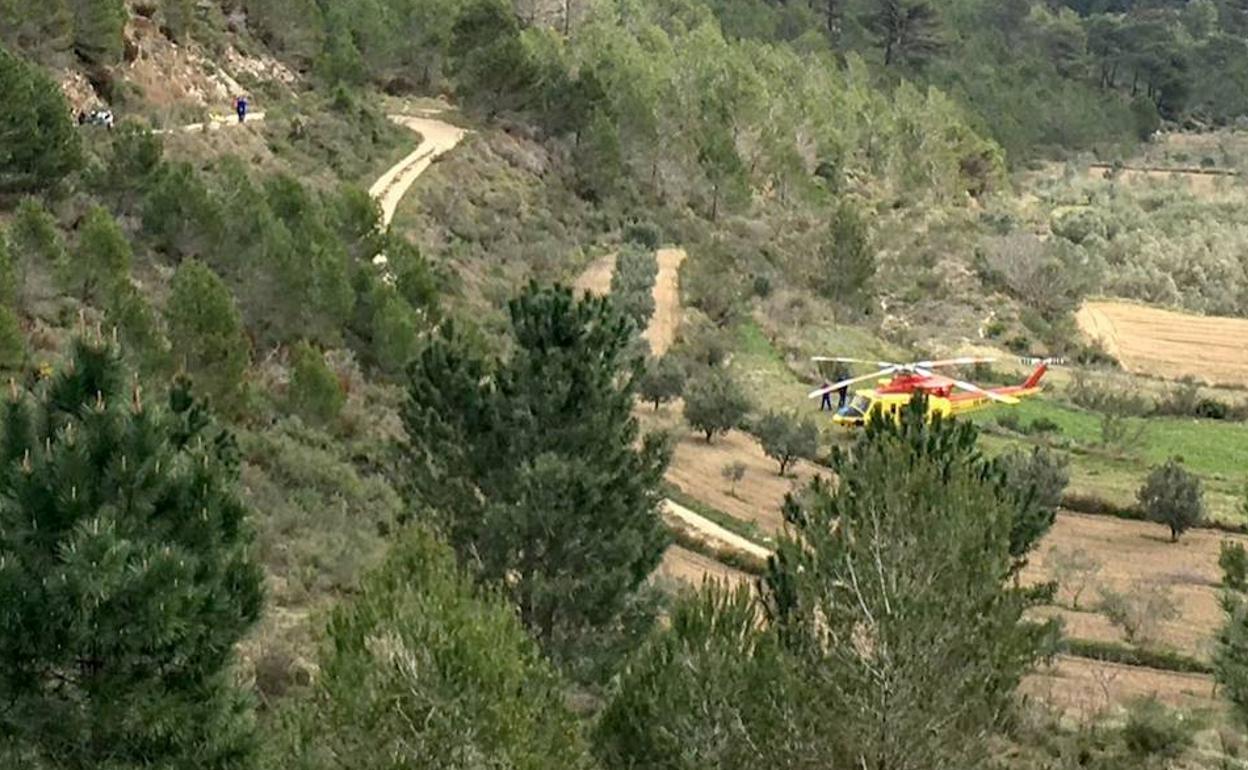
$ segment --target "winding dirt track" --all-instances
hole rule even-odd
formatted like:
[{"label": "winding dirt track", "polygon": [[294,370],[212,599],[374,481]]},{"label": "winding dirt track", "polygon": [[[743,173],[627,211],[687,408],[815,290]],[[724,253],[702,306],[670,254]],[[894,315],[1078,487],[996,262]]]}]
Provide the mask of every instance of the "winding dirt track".
[{"label": "winding dirt track", "polygon": [[1085,303],[1075,316],[1080,328],[1089,338],[1101,341],[1107,352],[1132,373],[1176,379],[1188,376],[1217,385],[1248,386],[1248,319],[1205,316],[1183,313],[1126,302],[1093,301]]},{"label": "winding dirt track", "polygon": [[383,227],[390,224],[400,202],[415,181],[433,162],[436,158],[457,146],[468,132],[464,129],[432,118],[401,115],[390,115],[391,120],[420,134],[423,140],[414,151],[382,175],[369,190],[370,195],[377,199],[382,209]]}]

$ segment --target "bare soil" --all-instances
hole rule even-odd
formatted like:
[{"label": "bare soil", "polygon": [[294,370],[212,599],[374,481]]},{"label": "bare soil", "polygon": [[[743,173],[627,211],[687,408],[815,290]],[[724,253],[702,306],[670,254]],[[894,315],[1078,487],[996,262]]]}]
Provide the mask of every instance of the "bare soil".
[{"label": "bare soil", "polygon": [[1223,704],[1214,696],[1214,681],[1206,675],[1165,671],[1060,655],[1052,665],[1028,677],[1021,688],[1023,693],[1039,699],[1084,722],[1138,698],[1153,696],[1168,706],[1192,710],[1223,709]]},{"label": "bare soil", "polygon": [[[765,455],[759,442],[752,436],[740,431],[733,431],[716,437],[709,445],[702,436],[694,434],[686,428],[677,442],[667,478],[686,494],[742,521],[755,522],[764,532],[777,533],[784,527],[781,506],[787,493],[805,486],[817,473],[816,467],[806,462],[797,463],[784,478],[778,475],[778,464]],[[734,462],[741,462],[747,467],[744,478],[736,484],[735,495],[722,475],[722,468]]]},{"label": "bare soil", "polygon": [[1174,379],[1190,376],[1214,384],[1248,387],[1248,319],[1200,316],[1125,302],[1095,301],[1085,303],[1076,316],[1079,326],[1089,338],[1100,340],[1108,352],[1129,371],[1139,374]]},{"label": "bare soil", "polygon": [[681,306],[679,292],[679,269],[686,257],[686,252],[682,249],[659,249],[656,254],[658,269],[654,288],[655,310],[644,336],[650,344],[653,355],[658,356],[664,355],[674,342],[681,319]]},{"label": "bare soil", "polygon": [[574,283],[574,291],[578,293],[606,296],[610,293],[611,282],[616,262],[616,254],[612,253],[595,260],[577,279]]},{"label": "bare soil", "polygon": [[464,129],[433,118],[398,115],[392,115],[391,120],[420,134],[423,140],[414,151],[382,175],[369,190],[370,194],[377,199],[382,209],[383,224],[387,225],[392,221],[398,205],[417,178],[433,163],[436,158],[454,148],[468,132]]},{"label": "bare soil", "polygon": [[744,583],[748,584],[752,582],[751,576],[693,551],[674,545],[667,550],[659,567],[656,571],[656,576],[699,587],[706,578],[720,581],[732,586]]},{"label": "bare soil", "polygon": [[1063,608],[1050,608],[1045,611],[1063,617],[1068,636],[1103,641],[1124,641],[1122,632],[1096,611],[1099,603],[1098,584],[1129,595],[1158,585],[1169,592],[1179,614],[1175,619],[1157,623],[1153,643],[1205,661],[1211,658],[1215,636],[1224,619],[1219,600],[1221,574],[1217,563],[1221,541],[1231,540],[1248,546],[1248,537],[1206,529],[1190,530],[1176,543],[1170,543],[1167,528],[1151,523],[1064,512],[1033,555],[1023,578],[1030,581],[1055,580],[1053,550],[1080,548],[1092,556],[1101,566],[1080,599],[1080,612],[1072,611],[1070,586],[1058,593]]}]

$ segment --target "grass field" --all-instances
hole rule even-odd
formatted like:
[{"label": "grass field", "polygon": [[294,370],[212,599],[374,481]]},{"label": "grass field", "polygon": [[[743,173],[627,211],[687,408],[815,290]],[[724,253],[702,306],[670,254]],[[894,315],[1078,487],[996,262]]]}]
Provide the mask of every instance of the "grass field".
[{"label": "grass field", "polygon": [[1245,482],[1248,478],[1248,425],[1235,422],[1164,417],[1128,419],[1129,429],[1143,428],[1138,444],[1120,449],[1101,447],[1101,421],[1099,415],[1054,400],[1052,396],[1042,395],[1012,407],[985,410],[971,415],[971,419],[982,425],[992,425],[1009,408],[1025,426],[1042,417],[1058,425],[1061,432],[1044,438],[1016,435],[984,435],[982,440],[987,451],[999,452],[1041,441],[1061,450],[1071,459],[1071,492],[1099,497],[1120,505],[1131,504],[1150,467],[1177,456],[1204,481],[1210,519],[1229,525],[1248,524],[1241,507]]}]

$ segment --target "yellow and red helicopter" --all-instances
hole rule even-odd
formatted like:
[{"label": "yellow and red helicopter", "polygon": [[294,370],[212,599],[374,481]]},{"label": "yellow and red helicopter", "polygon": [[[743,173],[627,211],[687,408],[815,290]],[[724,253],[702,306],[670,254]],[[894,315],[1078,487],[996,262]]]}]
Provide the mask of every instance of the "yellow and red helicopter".
[{"label": "yellow and red helicopter", "polygon": [[815,357],[813,360],[822,372],[835,365],[868,364],[880,367],[878,371],[827,384],[811,392],[809,398],[823,398],[825,405],[830,406],[830,395],[848,391],[849,386],[872,379],[879,379],[875,388],[856,391],[852,400],[846,400],[843,393],[839,404],[834,409],[833,422],[846,426],[862,426],[878,415],[894,419],[917,392],[927,393],[928,419],[937,414],[947,417],[961,414],[996,404],[1015,405],[1023,398],[1041,391],[1040,382],[1052,361],[1048,359],[1024,359],[1036,367],[1020,385],[986,388],[932,371],[939,368],[989,363],[995,359],[970,357],[923,361],[903,364],[838,357]]}]

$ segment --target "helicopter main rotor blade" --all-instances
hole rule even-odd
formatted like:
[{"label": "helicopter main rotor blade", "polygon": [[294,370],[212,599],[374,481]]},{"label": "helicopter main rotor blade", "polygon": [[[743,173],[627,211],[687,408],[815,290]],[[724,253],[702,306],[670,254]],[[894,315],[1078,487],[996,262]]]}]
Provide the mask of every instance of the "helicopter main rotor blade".
[{"label": "helicopter main rotor blade", "polygon": [[980,363],[990,363],[995,361],[995,358],[970,357],[963,357],[950,359],[931,361],[921,361],[912,366],[922,369],[928,369],[949,366],[970,365]]},{"label": "helicopter main rotor blade", "polygon": [[875,365],[884,368],[894,367],[899,365],[893,362],[883,361],[875,361],[855,358],[841,357],[814,356],[811,360],[816,363],[854,363]]},{"label": "helicopter main rotor blade", "polygon": [[936,375],[932,372],[921,369],[917,372],[925,376],[938,376],[942,377],[955,387],[964,390],[982,395],[997,402],[1011,405],[1020,403],[1020,400],[1014,397],[998,393],[983,388],[970,382],[962,381],[940,375]]},{"label": "helicopter main rotor blade", "polygon": [[847,379],[816,389],[808,394],[808,398],[818,398],[828,393],[832,393],[855,383],[880,377],[880,376],[894,373],[898,368],[894,365],[869,374]]}]

